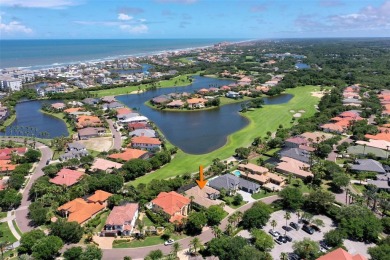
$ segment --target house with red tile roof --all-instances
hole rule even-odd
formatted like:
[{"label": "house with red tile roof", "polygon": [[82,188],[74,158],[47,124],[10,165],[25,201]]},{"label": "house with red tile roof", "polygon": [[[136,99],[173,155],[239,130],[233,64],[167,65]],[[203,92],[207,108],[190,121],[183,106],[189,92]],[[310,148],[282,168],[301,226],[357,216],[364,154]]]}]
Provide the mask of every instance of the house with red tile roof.
[{"label": "house with red tile roof", "polygon": [[324,124],[319,127],[325,132],[336,133],[340,134],[344,132],[347,129],[343,127],[342,126],[331,123],[326,123],[328,124]]},{"label": "house with red tile roof", "polygon": [[133,131],[139,129],[145,129],[150,128],[149,124],[146,122],[132,122],[134,123],[129,123],[128,122],[127,127],[129,131]]},{"label": "house with red tile roof", "polygon": [[297,148],[301,145],[308,145],[309,143],[305,138],[298,136],[294,136],[285,140],[285,147],[290,148]]},{"label": "house with red tile roof", "polygon": [[113,194],[110,193],[102,190],[96,190],[94,194],[87,198],[87,202],[92,203],[96,203],[105,204],[109,197],[111,197]]},{"label": "house with red tile roof", "polygon": [[83,110],[83,108],[81,107],[77,107],[73,108],[69,108],[64,110],[64,113],[70,114],[73,113],[78,112]]},{"label": "house with red tile roof", "polygon": [[85,173],[73,170],[71,170],[66,168],[62,168],[57,174],[56,177],[53,178],[48,181],[50,182],[57,185],[63,185],[69,187],[79,182],[82,177],[84,174]]},{"label": "house with red tile roof", "polygon": [[82,115],[77,117],[77,122],[76,127],[80,129],[80,128],[91,127],[96,127],[101,126],[103,125],[99,117],[95,116]]},{"label": "house with red tile roof", "polygon": [[60,103],[55,103],[51,104],[51,107],[54,109],[58,110],[62,110],[66,108],[66,105],[64,103],[58,102]]},{"label": "house with red tile roof", "polygon": [[142,158],[140,159],[145,159],[147,156],[148,152],[143,150],[127,148],[129,149],[127,149],[121,153],[115,153],[108,156],[108,158],[115,159],[119,159],[125,161],[129,161],[127,160]]},{"label": "house with red tile roof", "polygon": [[117,116],[125,115],[133,112],[131,109],[127,108],[119,108],[116,110]]},{"label": "house with red tile roof", "polygon": [[122,236],[130,236],[134,229],[135,224],[139,214],[139,203],[128,203],[121,206],[114,206],[106,221],[102,234],[105,236],[119,235]]},{"label": "house with red tile roof", "polygon": [[61,206],[56,210],[62,213],[60,214],[66,218],[68,222],[72,222],[74,221],[82,225],[87,221],[106,208],[106,205],[103,205],[99,203],[89,203],[84,200],[81,198],[77,198],[73,200],[68,202]]},{"label": "house with red tile roof", "polygon": [[357,254],[353,255],[349,253],[343,249],[342,248],[338,248],[338,249],[332,251],[316,259],[319,260],[366,260],[368,259],[364,256],[360,254]]},{"label": "house with red tile roof", "polygon": [[10,160],[0,160],[0,172],[6,172],[13,171],[16,167],[17,165],[12,163],[12,161]]},{"label": "house with red tile roof", "polygon": [[303,179],[307,178],[308,177],[313,177],[313,175],[310,171],[310,165],[292,158],[286,157],[282,157],[279,163],[276,167],[276,171],[277,171],[284,174],[292,174],[297,177]]},{"label": "house with red tile roof", "polygon": [[191,98],[186,100],[187,103],[189,108],[191,109],[198,108],[204,108],[205,106],[205,102],[208,100],[201,98]]},{"label": "house with red tile roof", "polygon": [[170,193],[165,192],[161,192],[155,199],[151,201],[150,206],[153,211],[158,212],[165,212],[169,218],[169,221],[172,223],[176,221],[180,221],[188,216],[189,211],[190,199],[185,197],[182,195],[173,191],[169,192]]},{"label": "house with red tile roof", "polygon": [[93,171],[95,170],[110,171],[113,169],[119,169],[123,166],[121,165],[123,164],[100,158],[96,158],[94,162],[91,167],[92,172]]},{"label": "house with red tile roof", "polygon": [[26,147],[21,147],[17,148],[8,148],[0,149],[0,160],[10,160],[13,153],[19,155],[19,156],[23,156],[28,150],[28,148]]},{"label": "house with red tile roof", "polygon": [[161,146],[162,142],[157,138],[146,137],[142,136],[136,136],[131,139],[131,147],[143,149],[151,151],[152,150],[161,150]]}]

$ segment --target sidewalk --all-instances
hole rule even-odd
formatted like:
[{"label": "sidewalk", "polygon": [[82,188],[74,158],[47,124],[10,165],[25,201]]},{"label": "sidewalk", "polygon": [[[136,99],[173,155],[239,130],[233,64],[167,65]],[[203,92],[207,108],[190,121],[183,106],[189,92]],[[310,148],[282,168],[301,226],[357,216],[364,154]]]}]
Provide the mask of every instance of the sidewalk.
[{"label": "sidewalk", "polygon": [[17,231],[16,230],[14,226],[13,220],[15,219],[15,214],[12,215],[12,212],[14,211],[8,211],[7,213],[7,217],[6,217],[8,224],[9,227],[11,232],[15,238],[19,241],[21,238],[21,237]]}]

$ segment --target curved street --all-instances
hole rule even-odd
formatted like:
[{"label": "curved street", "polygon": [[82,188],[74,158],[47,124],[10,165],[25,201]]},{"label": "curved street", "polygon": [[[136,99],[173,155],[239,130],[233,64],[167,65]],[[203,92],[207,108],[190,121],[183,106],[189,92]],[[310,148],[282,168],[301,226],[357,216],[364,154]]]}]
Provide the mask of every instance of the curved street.
[{"label": "curved street", "polygon": [[[37,163],[35,168],[31,175],[29,180],[26,186],[22,192],[22,199],[21,204],[15,211],[15,219],[17,224],[19,228],[23,233],[30,231],[35,228],[30,225],[30,221],[28,217],[28,207],[32,202],[28,199],[28,195],[33,183],[40,177],[44,175],[42,169],[46,164],[47,160],[52,159],[53,153],[51,149],[45,145],[39,142],[36,142],[36,146],[41,152],[41,160]],[[0,138],[3,140],[10,140],[21,143],[25,143],[23,138]],[[28,143],[30,144],[34,141],[28,140]]]},{"label": "curved street", "polygon": [[113,140],[113,144],[112,149],[120,150],[122,147],[122,142],[121,135],[120,131],[117,131],[114,127],[114,123],[111,119],[107,119],[107,122],[109,126],[109,128],[112,134]]}]

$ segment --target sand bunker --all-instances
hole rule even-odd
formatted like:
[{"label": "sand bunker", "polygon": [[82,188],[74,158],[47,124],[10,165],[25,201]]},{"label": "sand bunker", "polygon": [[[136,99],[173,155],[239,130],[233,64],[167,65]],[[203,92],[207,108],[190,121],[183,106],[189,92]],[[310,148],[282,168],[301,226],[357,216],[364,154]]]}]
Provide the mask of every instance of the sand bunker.
[{"label": "sand bunker", "polygon": [[315,97],[322,98],[326,93],[326,91],[314,91],[316,92],[311,92],[311,95]]},{"label": "sand bunker", "polygon": [[295,113],[295,110],[291,110],[288,112]]},{"label": "sand bunker", "polygon": [[304,110],[300,110],[297,112],[301,113],[305,113],[307,111]]},{"label": "sand bunker", "polygon": [[302,116],[302,114],[300,113],[295,113],[293,116],[293,117],[298,118]]}]

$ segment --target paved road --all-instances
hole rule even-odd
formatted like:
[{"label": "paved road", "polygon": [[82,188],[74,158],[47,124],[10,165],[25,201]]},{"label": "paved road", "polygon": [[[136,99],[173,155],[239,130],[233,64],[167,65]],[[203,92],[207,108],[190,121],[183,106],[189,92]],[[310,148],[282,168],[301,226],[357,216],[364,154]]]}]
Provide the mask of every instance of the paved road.
[{"label": "paved road", "polygon": [[[50,148],[43,144],[36,141],[36,147],[40,150],[42,155],[40,160],[31,176],[22,194],[22,198],[21,205],[15,211],[16,222],[19,228],[23,233],[30,231],[35,228],[30,225],[30,221],[27,216],[28,214],[28,206],[32,203],[28,199],[28,195],[32,185],[39,177],[43,176],[42,168],[46,165],[46,161],[52,158],[53,154]],[[12,141],[23,143],[25,139],[19,138],[1,138],[7,140],[14,140]],[[30,139],[27,143],[33,143]]]},{"label": "paved road", "polygon": [[[122,259],[126,256],[130,256],[133,259],[141,259],[145,257],[150,251],[160,249],[165,254],[169,254],[171,251],[171,246],[157,245],[153,246],[138,248],[116,249],[106,249],[102,250],[103,252],[103,259],[110,260],[118,259]],[[214,236],[210,228],[205,228],[202,233],[197,237],[204,243],[210,241]],[[194,237],[188,237],[177,241],[181,243],[181,248],[190,248],[190,242]],[[271,203],[278,199],[278,195],[274,195],[260,200],[267,204]],[[254,202],[246,204],[238,209],[239,211],[244,212],[250,208]],[[221,221],[220,228],[224,231],[228,223],[228,217]]]},{"label": "paved road", "polygon": [[336,153],[337,149],[336,147],[344,142],[352,143],[353,142],[349,137],[345,137],[339,141],[336,145],[333,145],[333,149],[329,154],[327,158],[328,161],[336,162],[336,159],[338,154],[337,151]]},{"label": "paved road", "polygon": [[115,149],[120,150],[122,146],[121,133],[117,131],[116,130],[113,125],[114,123],[111,119],[107,119],[107,122],[109,126],[109,128],[113,135],[114,136],[113,141],[113,145],[112,149]]}]

